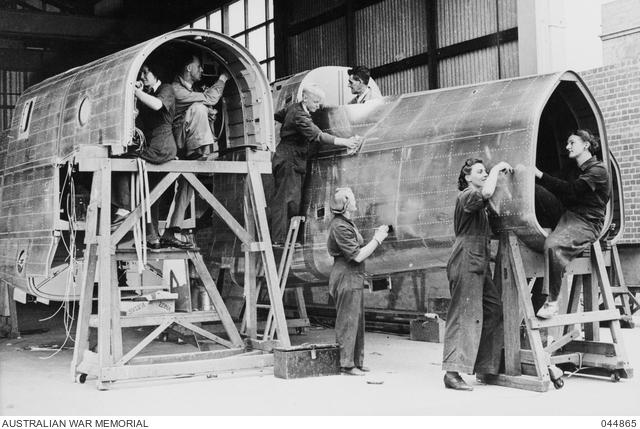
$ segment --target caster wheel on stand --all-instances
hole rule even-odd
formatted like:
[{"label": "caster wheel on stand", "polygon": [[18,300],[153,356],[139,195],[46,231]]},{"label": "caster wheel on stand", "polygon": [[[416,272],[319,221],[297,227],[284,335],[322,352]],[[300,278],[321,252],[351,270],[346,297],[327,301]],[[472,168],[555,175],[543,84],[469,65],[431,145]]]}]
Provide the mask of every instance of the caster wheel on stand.
[{"label": "caster wheel on stand", "polygon": [[78,373],[80,374],[76,374],[75,379],[76,382],[82,384],[84,384],[85,383],[87,378],[87,374],[83,373]]},{"label": "caster wheel on stand", "polygon": [[564,384],[564,382],[562,378],[557,378],[559,379],[553,380],[553,382],[555,389],[559,389],[563,388]]},{"label": "caster wheel on stand", "polygon": [[610,378],[612,382],[616,383],[620,381],[621,378],[619,372],[617,371],[613,371],[611,374]]},{"label": "caster wheel on stand", "polygon": [[555,365],[551,365],[548,369],[550,378],[554,385],[555,389],[560,389],[564,386],[564,382],[562,378],[563,374],[563,371]]}]

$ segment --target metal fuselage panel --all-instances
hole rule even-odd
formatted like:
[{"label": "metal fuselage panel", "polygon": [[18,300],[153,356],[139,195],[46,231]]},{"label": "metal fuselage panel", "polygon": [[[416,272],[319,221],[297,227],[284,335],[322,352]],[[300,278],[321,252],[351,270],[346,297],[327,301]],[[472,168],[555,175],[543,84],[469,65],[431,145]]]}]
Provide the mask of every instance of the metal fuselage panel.
[{"label": "metal fuselage panel", "polygon": [[[273,108],[269,85],[258,62],[243,45],[224,35],[204,30],[188,29],[169,33],[50,78],[26,90],[18,100],[10,130],[0,136],[0,280],[47,299],[68,299],[65,290],[39,290],[32,285],[44,284],[59,272],[52,265],[54,258],[63,253],[59,247],[60,236],[65,234],[65,221],[61,221],[60,214],[63,207],[61,183],[67,168],[79,159],[105,158],[123,153],[131,142],[134,131],[134,85],[143,62],[158,48],[161,55],[195,47],[206,53],[234,78],[225,91],[228,120],[226,124],[226,140],[231,144],[249,144],[261,150],[272,150],[274,145]],[[167,68],[174,67],[169,56]],[[90,179],[83,186],[90,190]]]},{"label": "metal fuselage panel", "polygon": [[[336,188],[348,186],[354,190],[358,205],[354,220],[366,241],[372,238],[375,227],[384,224],[393,225],[393,233],[367,261],[367,274],[373,275],[416,270],[440,269],[445,267],[454,238],[453,217],[460,169],[467,158],[481,158],[489,169],[500,161],[508,161],[515,168],[514,175],[500,177],[497,189],[491,201],[491,221],[494,232],[514,231],[523,242],[535,250],[541,250],[547,233],[538,225],[534,205],[534,167],[537,161],[539,128],[546,104],[562,82],[574,86],[575,101],[561,96],[564,111],[571,112],[576,126],[593,125],[601,137],[606,166],[608,163],[608,149],[600,109],[584,107],[595,106],[595,102],[576,74],[568,73],[537,76],[383,98],[382,102],[326,108],[313,118],[326,132],[345,137],[357,134],[366,138],[363,148],[356,156],[348,156],[342,151],[323,146],[310,166],[310,175],[304,193],[306,216],[303,249],[296,254],[291,274],[300,281],[326,281],[333,262],[325,249],[330,221],[329,199]],[[543,143],[563,149],[566,135],[557,142]],[[297,82],[305,82],[296,75]]]}]

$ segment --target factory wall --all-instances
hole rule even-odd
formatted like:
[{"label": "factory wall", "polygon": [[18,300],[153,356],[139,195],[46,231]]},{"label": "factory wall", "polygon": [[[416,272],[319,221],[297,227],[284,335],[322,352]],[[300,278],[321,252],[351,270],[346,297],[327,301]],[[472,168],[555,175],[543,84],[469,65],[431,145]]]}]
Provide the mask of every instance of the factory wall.
[{"label": "factory wall", "polygon": [[609,145],[621,168],[622,180],[624,184],[625,232],[619,246],[623,264],[625,279],[630,284],[640,285],[640,135],[640,58],[635,58],[580,73],[594,95],[604,115]]},{"label": "factory wall", "polygon": [[518,62],[517,2],[509,0],[386,0],[370,1],[347,0],[301,1],[286,0],[276,3],[276,19],[280,21],[276,28],[276,37],[280,42],[280,52],[276,53],[279,77],[325,65],[366,65],[372,69],[372,74],[384,94],[397,94],[467,84],[518,76]]}]

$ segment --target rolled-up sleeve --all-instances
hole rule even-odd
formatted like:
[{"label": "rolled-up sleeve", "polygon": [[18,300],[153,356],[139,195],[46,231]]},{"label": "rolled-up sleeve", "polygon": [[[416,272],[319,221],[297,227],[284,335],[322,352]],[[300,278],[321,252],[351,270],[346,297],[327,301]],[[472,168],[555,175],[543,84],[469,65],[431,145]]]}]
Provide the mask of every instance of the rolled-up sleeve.
[{"label": "rolled-up sleeve", "polygon": [[353,260],[360,253],[360,247],[355,229],[348,225],[344,224],[340,224],[333,230],[335,242],[341,253],[347,260]]},{"label": "rolled-up sleeve", "polygon": [[158,93],[155,96],[161,101],[163,106],[165,110],[170,111],[175,103],[175,95],[173,89],[171,85],[162,85],[159,89]]},{"label": "rolled-up sleeve", "polygon": [[175,96],[181,104],[187,104],[189,105],[193,103],[200,102],[206,105],[211,106],[217,104],[221,97],[224,89],[225,83],[220,80],[218,80],[215,84],[203,92],[199,92],[188,89],[181,85],[174,85]]},{"label": "rolled-up sleeve", "polygon": [[310,115],[305,112],[299,112],[294,119],[297,130],[309,142],[316,142],[328,144],[334,144],[335,140],[335,137],[329,134],[322,132],[318,126],[314,124]]},{"label": "rolled-up sleeve", "polygon": [[597,165],[592,167],[580,175],[578,179],[580,179],[587,183],[592,191],[595,191],[598,186],[605,186],[608,182],[608,174],[605,168]]}]

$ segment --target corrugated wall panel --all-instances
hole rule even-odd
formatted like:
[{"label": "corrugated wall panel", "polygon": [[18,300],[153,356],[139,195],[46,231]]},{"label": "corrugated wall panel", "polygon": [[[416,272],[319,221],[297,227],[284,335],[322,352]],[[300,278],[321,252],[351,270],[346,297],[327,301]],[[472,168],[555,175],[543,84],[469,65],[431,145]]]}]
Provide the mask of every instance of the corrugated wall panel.
[{"label": "corrugated wall panel", "polygon": [[383,95],[401,94],[420,91],[428,90],[428,69],[427,65],[425,65],[380,77],[376,81]]},{"label": "corrugated wall panel", "polygon": [[438,69],[439,87],[447,87],[470,84],[498,79],[498,47],[491,47],[446,59],[439,62]]},{"label": "corrugated wall panel", "polygon": [[289,71],[291,74],[323,66],[332,65],[345,65],[347,62],[346,41],[346,23],[344,18],[342,18],[314,28],[294,36],[289,39]]},{"label": "corrugated wall panel", "polygon": [[490,34],[496,32],[497,28],[496,15],[496,0],[438,0],[437,5],[437,39],[438,47],[443,47]]},{"label": "corrugated wall panel", "polygon": [[500,76],[501,79],[510,78],[519,76],[519,62],[518,41],[514,41],[500,46],[501,75]]},{"label": "corrugated wall panel", "polygon": [[[288,4],[290,16],[290,24],[294,24],[319,15],[343,4],[345,0],[302,0],[304,1],[296,0],[290,0]],[[278,2],[283,0],[274,0]]]},{"label": "corrugated wall panel", "polygon": [[498,14],[499,30],[504,30],[512,28],[517,27],[517,1],[513,0],[497,0],[498,4]]},{"label": "corrugated wall panel", "polygon": [[423,1],[407,0],[386,0],[355,12],[355,24],[356,64],[374,67],[393,62],[422,53],[427,51],[427,33],[426,29],[427,17],[427,3]]}]

